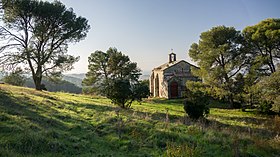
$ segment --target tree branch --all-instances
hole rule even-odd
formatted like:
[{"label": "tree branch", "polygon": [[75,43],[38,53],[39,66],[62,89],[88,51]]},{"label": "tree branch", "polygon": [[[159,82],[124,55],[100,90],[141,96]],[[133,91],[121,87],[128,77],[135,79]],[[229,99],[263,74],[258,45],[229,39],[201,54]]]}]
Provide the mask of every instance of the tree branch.
[{"label": "tree branch", "polygon": [[10,31],[5,28],[1,26],[0,27],[2,29],[7,33],[9,33],[7,34],[13,37],[19,41],[20,42],[24,43],[24,40],[20,38],[14,34],[10,32]]}]

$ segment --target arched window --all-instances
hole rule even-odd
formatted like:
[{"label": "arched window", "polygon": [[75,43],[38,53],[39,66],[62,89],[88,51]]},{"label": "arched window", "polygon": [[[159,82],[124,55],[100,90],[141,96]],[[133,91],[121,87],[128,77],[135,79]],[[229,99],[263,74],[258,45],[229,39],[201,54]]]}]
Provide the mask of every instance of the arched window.
[{"label": "arched window", "polygon": [[157,73],[155,80],[155,91],[154,95],[155,97],[159,97],[159,78]]}]

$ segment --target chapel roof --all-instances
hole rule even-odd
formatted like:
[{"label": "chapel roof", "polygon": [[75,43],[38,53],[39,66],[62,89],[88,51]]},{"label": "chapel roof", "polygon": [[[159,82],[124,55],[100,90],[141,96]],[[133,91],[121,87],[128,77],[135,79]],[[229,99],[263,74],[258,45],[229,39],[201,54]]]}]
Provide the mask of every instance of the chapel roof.
[{"label": "chapel roof", "polygon": [[159,66],[153,69],[154,70],[161,70],[162,71],[167,69],[181,62],[184,62],[190,65],[190,66],[194,66],[194,67],[198,68],[198,67],[189,63],[184,60],[179,60],[181,61],[175,61],[166,63]]}]

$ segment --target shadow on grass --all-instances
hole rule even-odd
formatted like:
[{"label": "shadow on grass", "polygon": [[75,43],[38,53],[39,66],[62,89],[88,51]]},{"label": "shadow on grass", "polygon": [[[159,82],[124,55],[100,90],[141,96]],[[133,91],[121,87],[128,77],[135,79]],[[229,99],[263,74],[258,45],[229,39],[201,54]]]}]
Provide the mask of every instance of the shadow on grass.
[{"label": "shadow on grass", "polygon": [[182,105],[184,101],[184,99],[169,99],[153,98],[148,98],[150,99],[146,99],[144,102],[155,104],[160,104],[175,105]]},{"label": "shadow on grass", "polygon": [[[50,156],[78,156],[85,153],[90,154],[87,156],[92,156],[95,154],[110,156],[110,154],[102,153],[102,151],[107,152],[113,144],[108,144],[111,142],[106,139],[100,138],[96,139],[99,133],[103,135],[106,130],[96,130],[97,126],[92,125],[89,121],[78,116],[78,114],[72,115],[59,112],[55,108],[57,104],[50,102],[54,99],[49,97],[43,93],[42,95],[47,101],[42,104],[27,97],[26,98],[22,95],[15,97],[13,94],[0,89],[0,135],[1,139],[0,144],[0,156],[36,156],[44,154],[54,154]],[[69,104],[72,105],[79,105],[88,108],[103,111],[110,109],[114,109],[106,106],[102,108],[101,106],[97,105],[96,106],[84,104]],[[103,148],[99,150],[99,149],[92,147],[93,145],[102,146]],[[113,130],[110,126],[103,129]],[[59,98],[55,99],[59,100]]]},{"label": "shadow on grass", "polygon": [[[9,93],[5,91],[0,90],[0,110],[2,113],[6,113],[11,116],[14,116],[28,120],[30,122],[25,122],[31,124],[35,124],[34,127],[37,126],[36,129],[41,130],[45,128],[53,127],[57,127],[62,129],[66,129],[64,124],[54,119],[39,114],[39,112],[44,113],[48,112],[53,113],[56,111],[50,108],[44,109],[37,105],[26,101],[24,100],[18,100],[20,99],[14,97]],[[22,130],[23,129],[27,126],[24,124],[18,123],[16,119],[12,122],[18,124],[18,126],[22,126]]]},{"label": "shadow on grass", "polygon": [[[250,134],[255,134],[261,137],[270,137],[268,138],[274,137],[277,135],[277,131],[273,129],[274,126],[272,121],[273,121],[272,117],[261,118],[253,117],[230,117],[214,115],[211,115],[211,117],[221,119],[221,122],[220,120],[210,119],[210,124],[213,124],[213,126],[218,126],[216,127],[220,129],[229,128],[236,131],[244,132]],[[231,121],[235,123],[236,124],[227,124],[223,122],[222,121]],[[239,126],[241,125],[249,125],[247,126]],[[263,128],[258,128],[258,126],[260,126]]]},{"label": "shadow on grass", "polygon": [[239,134],[254,136],[264,138],[272,138],[276,136],[278,134],[272,130],[269,129],[253,128],[249,126],[242,126],[226,124],[216,120],[209,120],[208,128],[209,127],[214,129],[217,131],[224,131],[230,133],[234,135],[234,134],[238,135]]}]

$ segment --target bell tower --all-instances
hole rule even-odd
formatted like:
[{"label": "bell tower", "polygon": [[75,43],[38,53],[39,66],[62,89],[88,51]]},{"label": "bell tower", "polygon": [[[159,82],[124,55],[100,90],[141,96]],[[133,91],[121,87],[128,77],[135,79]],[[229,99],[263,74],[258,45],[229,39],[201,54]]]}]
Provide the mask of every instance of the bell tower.
[{"label": "bell tower", "polygon": [[173,49],[171,49],[171,53],[169,55],[169,63],[176,61],[176,55],[177,54],[173,53]]}]

